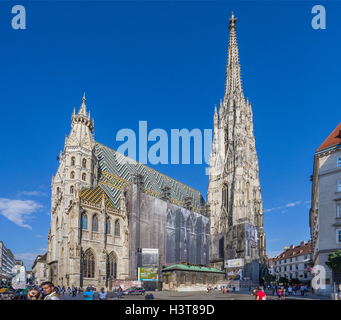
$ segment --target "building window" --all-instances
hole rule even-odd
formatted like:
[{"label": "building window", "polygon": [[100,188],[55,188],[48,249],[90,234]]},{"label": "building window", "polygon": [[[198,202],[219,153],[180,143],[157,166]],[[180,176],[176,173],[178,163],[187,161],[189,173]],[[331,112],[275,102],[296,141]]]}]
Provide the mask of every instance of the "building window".
[{"label": "building window", "polygon": [[196,275],[192,275],[192,284],[196,284]]},{"label": "building window", "polygon": [[98,232],[98,217],[96,214],[93,216],[92,223],[92,231],[94,232]]},{"label": "building window", "polygon": [[115,223],[115,236],[120,236],[120,224],[119,220],[116,220]]},{"label": "building window", "polygon": [[228,212],[228,186],[226,185],[224,185],[222,189],[222,202],[224,209],[225,207],[226,212]]},{"label": "building window", "polygon": [[59,187],[57,187],[56,192],[56,193],[58,196],[60,191]]},{"label": "building window", "polygon": [[117,277],[117,259],[114,253],[115,252],[111,252],[108,257],[108,276],[113,277],[115,280]]},{"label": "building window", "polygon": [[86,173],[83,173],[82,176],[82,180],[85,181],[86,181]]},{"label": "building window", "polygon": [[284,267],[284,271],[287,271],[286,266]]},{"label": "building window", "polygon": [[81,229],[86,230],[87,230],[87,216],[84,212],[81,217]]},{"label": "building window", "polygon": [[105,226],[106,228],[105,233],[110,235],[111,233],[111,223],[109,218],[107,218],[106,221],[106,226]]},{"label": "building window", "polygon": [[290,272],[292,270],[292,266],[290,266],[289,268]]},{"label": "building window", "polygon": [[341,167],[341,157],[337,157],[337,167]]},{"label": "building window", "polygon": [[217,277],[215,276],[213,276],[213,284],[216,284],[217,282]]},{"label": "building window", "polygon": [[341,218],[341,205],[338,205],[337,208],[337,218]]},{"label": "building window", "polygon": [[298,261],[298,257],[295,257],[295,261]]},{"label": "building window", "polygon": [[71,160],[71,166],[75,166],[75,157],[72,157]]},{"label": "building window", "polygon": [[166,276],[164,276],[164,283],[167,284],[169,283],[168,279],[168,275]]},{"label": "building window", "polygon": [[339,228],[337,231],[337,243],[341,243],[341,231]]},{"label": "building window", "polygon": [[72,171],[70,174],[70,178],[73,179],[75,178],[75,173]]},{"label": "building window", "polygon": [[288,261],[285,259],[284,262],[285,263]]},{"label": "building window", "polygon": [[70,193],[73,194],[74,192],[74,187],[72,185],[70,188]]},{"label": "building window", "polygon": [[86,278],[94,278],[95,276],[95,256],[92,250],[90,249],[89,249],[84,253],[83,262],[83,277]]},{"label": "building window", "polygon": [[180,284],[185,284],[185,283],[186,278],[185,280],[185,274],[181,274],[180,277]]},{"label": "building window", "polygon": [[296,270],[300,269],[299,268],[298,264],[297,266],[296,264]]},{"label": "building window", "polygon": [[338,192],[341,192],[341,180],[339,180],[338,183]]},{"label": "building window", "polygon": [[83,159],[82,162],[82,167],[85,168],[86,168],[86,159]]}]

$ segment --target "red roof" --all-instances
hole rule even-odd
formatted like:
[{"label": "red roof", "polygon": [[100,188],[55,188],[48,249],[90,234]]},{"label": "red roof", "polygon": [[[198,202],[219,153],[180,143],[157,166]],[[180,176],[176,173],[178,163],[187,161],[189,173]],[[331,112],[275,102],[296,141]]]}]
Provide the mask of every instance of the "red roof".
[{"label": "red roof", "polygon": [[339,124],[328,137],[321,145],[316,151],[326,148],[331,146],[336,145],[341,143],[340,133],[341,129],[341,123],[339,123]]},{"label": "red roof", "polygon": [[294,257],[311,253],[311,243],[305,243],[305,244],[297,246],[291,249],[288,249],[281,253],[280,255],[273,258],[273,261],[277,261],[283,259],[291,258]]}]

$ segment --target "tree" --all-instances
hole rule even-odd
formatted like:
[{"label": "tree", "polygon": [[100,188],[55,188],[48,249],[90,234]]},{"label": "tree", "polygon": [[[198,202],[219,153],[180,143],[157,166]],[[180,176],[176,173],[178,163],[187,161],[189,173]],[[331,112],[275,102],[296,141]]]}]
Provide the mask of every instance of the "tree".
[{"label": "tree", "polygon": [[325,262],[326,265],[333,271],[339,273],[341,273],[341,250],[337,250],[337,251],[328,255],[328,261]]},{"label": "tree", "polygon": [[294,284],[292,285],[297,284],[298,284],[302,282],[300,280],[296,278],[292,278],[291,280],[291,284]]},{"label": "tree", "polygon": [[290,281],[285,277],[280,277],[279,279],[279,283],[287,283]]},{"label": "tree", "polygon": [[275,281],[276,281],[276,277],[270,274],[267,274],[262,277],[262,278],[265,282],[269,283]]}]

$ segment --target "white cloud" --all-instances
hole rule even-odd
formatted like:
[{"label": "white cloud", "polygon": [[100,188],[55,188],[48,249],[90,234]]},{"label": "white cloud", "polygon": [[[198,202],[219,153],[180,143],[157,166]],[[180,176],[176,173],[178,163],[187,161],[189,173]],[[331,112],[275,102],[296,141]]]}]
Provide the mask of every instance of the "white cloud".
[{"label": "white cloud", "polygon": [[277,208],[274,208],[270,209],[265,209],[264,212],[269,212],[276,209]]},{"label": "white cloud", "polygon": [[306,201],[303,203],[311,203],[311,201]]},{"label": "white cloud", "polygon": [[286,210],[282,211],[282,213],[284,213],[288,211],[289,210]]},{"label": "white cloud", "polygon": [[42,238],[44,237],[40,235],[36,235],[37,238]]},{"label": "white cloud", "polygon": [[285,206],[288,207],[292,207],[296,205],[301,203],[301,201],[300,201],[293,203],[294,202],[290,202]]},{"label": "white cloud", "polygon": [[42,205],[32,200],[12,200],[4,198],[0,198],[0,214],[7,218],[9,220],[13,222],[17,225],[32,230],[31,225],[25,224],[26,220],[30,219],[30,215],[43,207]]},{"label": "white cloud", "polygon": [[43,192],[39,191],[23,191],[18,194],[20,195],[35,196],[46,196],[47,194]]},{"label": "white cloud", "polygon": [[24,266],[27,267],[31,268],[36,258],[39,254],[41,255],[41,253],[37,253],[36,252],[34,253],[15,253],[14,255],[16,260],[17,259],[22,260],[24,262]]},{"label": "white cloud", "polygon": [[44,254],[47,250],[47,248],[40,248],[42,247],[38,248],[38,250],[44,252]]},{"label": "white cloud", "polygon": [[283,240],[283,238],[277,238],[279,239],[274,239],[266,240],[267,242],[271,242],[276,241]]}]

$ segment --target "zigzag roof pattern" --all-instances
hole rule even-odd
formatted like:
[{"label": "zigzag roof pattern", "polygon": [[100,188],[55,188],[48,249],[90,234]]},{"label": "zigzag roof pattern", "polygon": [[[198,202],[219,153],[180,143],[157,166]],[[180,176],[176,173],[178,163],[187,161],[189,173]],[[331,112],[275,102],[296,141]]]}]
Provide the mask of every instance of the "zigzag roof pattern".
[{"label": "zigzag roof pattern", "polygon": [[162,193],[162,189],[166,186],[171,188],[170,192],[173,203],[178,205],[182,205],[185,198],[188,194],[192,199],[192,205],[195,211],[199,212],[201,205],[204,204],[204,200],[200,192],[151,168],[144,165],[116,151],[96,142],[96,149],[99,160],[99,183],[116,208],[119,208],[119,200],[121,191],[128,188],[133,181],[133,174],[141,174],[144,178],[144,185],[145,193],[158,198]]},{"label": "zigzag roof pattern", "polygon": [[103,195],[104,195],[105,202],[105,206],[109,208],[114,208],[113,204],[105,191],[100,185],[98,185],[93,188],[88,189],[83,187],[80,194],[80,198],[86,201],[94,204],[99,205],[101,204]]}]

